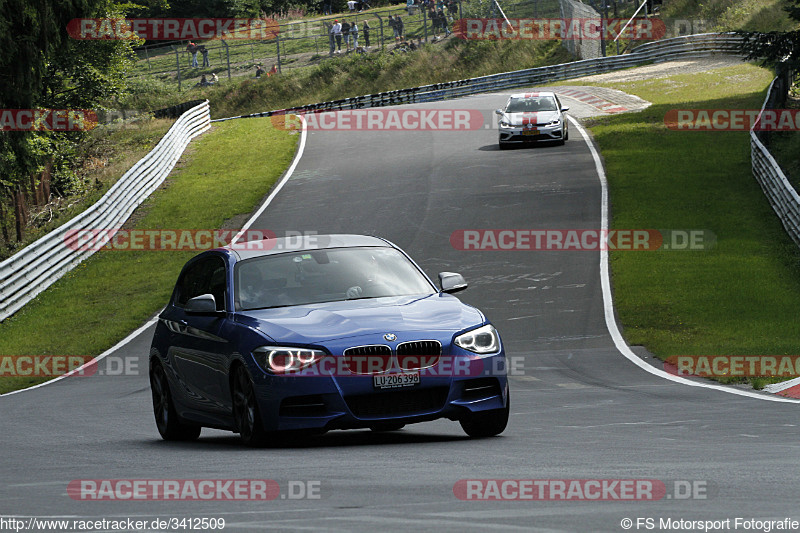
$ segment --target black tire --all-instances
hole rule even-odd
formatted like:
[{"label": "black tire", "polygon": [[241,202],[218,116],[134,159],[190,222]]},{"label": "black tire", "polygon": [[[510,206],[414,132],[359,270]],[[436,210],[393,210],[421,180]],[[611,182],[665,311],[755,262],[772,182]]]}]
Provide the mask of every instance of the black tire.
[{"label": "black tire", "polygon": [[236,430],[240,435],[242,442],[249,446],[262,446],[268,443],[270,435],[264,430],[252,382],[248,373],[244,366],[238,365],[234,371],[232,385],[232,393],[233,413]]},{"label": "black tire", "polygon": [[370,429],[375,432],[387,432],[396,431],[400,430],[405,427],[405,423],[392,423],[386,422],[388,423],[383,423],[370,426]]},{"label": "black tire", "polygon": [[567,141],[569,138],[569,129],[567,128],[565,128],[564,137],[564,141]]},{"label": "black tire", "polygon": [[154,363],[150,372],[150,381],[154,413],[157,429],[164,440],[173,441],[189,441],[197,439],[201,432],[201,426],[183,423],[179,417],[173,403],[166,374],[160,363]]},{"label": "black tire", "polygon": [[482,438],[495,436],[503,432],[507,426],[510,410],[510,394],[507,400],[507,404],[505,408],[469,414],[468,416],[460,420],[461,427],[467,435],[473,438]]}]

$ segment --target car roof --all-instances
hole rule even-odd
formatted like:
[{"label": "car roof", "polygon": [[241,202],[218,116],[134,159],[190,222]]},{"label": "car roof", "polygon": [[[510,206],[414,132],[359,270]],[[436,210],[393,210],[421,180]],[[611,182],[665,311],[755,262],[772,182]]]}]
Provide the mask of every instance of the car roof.
[{"label": "car roof", "polygon": [[555,97],[557,95],[551,91],[536,91],[538,92],[517,93],[511,94],[509,98],[521,99],[534,98],[536,97],[551,96]]},{"label": "car roof", "polygon": [[318,235],[309,235],[275,238],[242,242],[232,245],[225,246],[223,250],[229,250],[237,256],[238,260],[243,260],[255,257],[266,256],[289,252],[337,248],[362,247],[394,247],[391,243],[383,239],[371,236],[348,234],[340,234]]}]

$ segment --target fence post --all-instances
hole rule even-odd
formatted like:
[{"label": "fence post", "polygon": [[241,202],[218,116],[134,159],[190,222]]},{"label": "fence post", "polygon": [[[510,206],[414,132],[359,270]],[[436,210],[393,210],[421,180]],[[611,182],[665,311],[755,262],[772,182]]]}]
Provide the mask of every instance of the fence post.
[{"label": "fence post", "polygon": [[254,53],[253,44],[255,44],[251,42],[250,44],[251,50],[251,59],[253,63],[255,61],[254,57]]},{"label": "fence post", "polygon": [[424,4],[421,8],[421,9],[423,13],[423,22],[424,36],[424,40],[427,44],[428,41],[427,22],[427,15],[426,10]]},{"label": "fence post", "polygon": [[177,79],[178,77],[179,92],[181,89],[181,75],[180,62],[178,49],[173,46],[175,45],[170,45],[170,47],[174,50],[176,57]]},{"label": "fence post", "polygon": [[276,33],[276,39],[277,59],[277,63],[278,73],[281,73],[282,69],[280,53],[280,35]]},{"label": "fence post", "polygon": [[384,48],[384,37],[383,24],[383,20],[381,16],[376,15],[379,20],[380,24],[380,35],[381,49],[383,52]]},{"label": "fence post", "polygon": [[229,46],[226,41],[223,38],[221,41],[225,48],[226,53],[227,71],[228,75],[228,79],[231,80],[230,56]]},{"label": "fence post", "polygon": [[152,69],[151,65],[148,51],[147,46],[144,46],[145,53],[148,66],[148,70],[150,70]]}]

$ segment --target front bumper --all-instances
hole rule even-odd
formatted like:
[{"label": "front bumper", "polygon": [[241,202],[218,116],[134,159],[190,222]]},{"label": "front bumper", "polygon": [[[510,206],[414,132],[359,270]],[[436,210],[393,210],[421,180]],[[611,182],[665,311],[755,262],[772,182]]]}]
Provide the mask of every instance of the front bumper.
[{"label": "front bumper", "polygon": [[504,144],[507,143],[525,143],[543,141],[555,141],[563,139],[562,124],[550,126],[536,126],[532,127],[522,126],[517,127],[499,128],[499,142]]},{"label": "front bumper", "polygon": [[[488,357],[471,359],[466,366],[463,360],[446,369],[429,368],[420,370],[420,383],[413,386],[389,389],[374,388],[373,375],[322,375],[276,376],[261,374],[255,376],[254,383],[264,426],[267,431],[297,430],[304,429],[325,431],[335,429],[367,428],[387,422],[407,424],[444,418],[458,420],[469,413],[503,408],[507,405],[508,391],[505,355],[503,351]],[[453,356],[455,360],[465,356]]]}]

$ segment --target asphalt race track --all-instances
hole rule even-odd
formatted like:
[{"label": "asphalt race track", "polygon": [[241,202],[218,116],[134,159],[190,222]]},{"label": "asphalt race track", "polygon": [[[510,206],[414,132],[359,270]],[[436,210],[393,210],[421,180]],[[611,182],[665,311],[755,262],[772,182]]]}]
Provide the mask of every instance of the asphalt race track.
[{"label": "asphalt race track", "polygon": [[[512,413],[508,429],[500,437],[470,441],[455,422],[441,421],[410,426],[396,433],[333,432],[291,446],[253,450],[240,445],[236,434],[207,430],[193,443],[162,442],[154,424],[146,368],[152,326],[113,354],[139,370],[130,374],[70,378],[0,399],[3,482],[0,486],[0,516],[129,519],[224,517],[226,531],[266,530],[353,531],[623,531],[621,521],[654,518],[654,530],[660,530],[659,519],[716,520],[755,519],[798,519],[798,406],[673,382],[641,370],[617,350],[605,322],[599,251],[458,251],[449,243],[452,232],[464,229],[599,229],[601,221],[601,187],[590,150],[574,127],[566,145],[498,151],[494,127],[465,132],[311,131],[296,171],[251,228],[277,232],[358,233],[387,237],[411,254],[433,279],[442,270],[462,272],[471,287],[458,296],[482,309],[500,330],[508,356],[521,363],[511,379]],[[277,481],[284,497],[268,501],[74,501],[66,492],[70,481],[83,479],[268,479]],[[469,479],[658,480],[666,485],[667,495],[657,501],[462,501],[453,494],[456,482]],[[507,96],[495,93],[421,107],[483,110],[488,125]],[[319,482],[319,499],[288,499],[289,482]],[[684,481],[698,490],[684,499]]]}]

